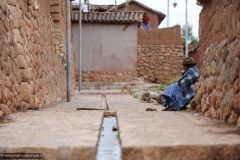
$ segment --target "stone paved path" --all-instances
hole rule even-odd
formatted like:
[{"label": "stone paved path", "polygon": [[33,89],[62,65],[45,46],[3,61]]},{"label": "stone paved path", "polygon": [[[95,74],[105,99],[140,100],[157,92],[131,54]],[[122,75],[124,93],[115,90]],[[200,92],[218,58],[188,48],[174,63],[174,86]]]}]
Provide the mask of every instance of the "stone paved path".
[{"label": "stone paved path", "polygon": [[[220,122],[204,117],[197,113],[191,112],[161,112],[161,106],[146,103],[142,103],[128,95],[116,95],[107,95],[108,105],[111,111],[116,111],[117,113],[120,130],[120,137],[123,150],[123,160],[151,160],[162,159],[166,160],[183,159],[193,159],[197,160],[208,159],[231,159],[237,160],[240,159],[240,131],[235,128],[226,126]],[[0,152],[17,152],[21,151],[38,152],[44,153],[47,159],[52,160],[63,160],[67,159],[72,160],[90,160],[95,159],[96,149],[102,117],[104,111],[77,111],[76,107],[93,108],[101,107],[101,95],[88,95],[84,93],[84,95],[76,94],[70,103],[64,102],[49,106],[45,109],[40,111],[31,111],[13,114],[11,122],[0,125]],[[153,107],[157,108],[158,112],[145,112],[146,107]]]},{"label": "stone paved path", "polygon": [[[120,131],[120,136],[122,144],[124,160],[140,160],[171,159],[171,160],[178,159],[185,159],[201,160],[214,159],[217,157],[220,159],[240,159],[240,129],[225,126],[223,123],[204,117],[198,113],[188,111],[176,112],[164,112],[159,110],[164,109],[159,105],[143,103],[126,95],[109,95],[107,98],[110,109],[117,112]],[[158,112],[147,112],[144,110],[148,107],[152,107],[157,108]]]},{"label": "stone paved path", "polygon": [[0,131],[0,152],[20,152],[18,151],[40,152],[45,154],[47,160],[61,159],[61,157],[70,157],[74,160],[78,160],[95,159],[97,141],[103,113],[102,111],[76,111],[77,107],[95,108],[100,107],[101,101],[101,95],[79,95],[72,98],[72,102],[70,103],[65,102],[48,106],[48,108],[40,111],[30,111],[22,113],[12,114],[12,122],[4,124],[1,124]]}]

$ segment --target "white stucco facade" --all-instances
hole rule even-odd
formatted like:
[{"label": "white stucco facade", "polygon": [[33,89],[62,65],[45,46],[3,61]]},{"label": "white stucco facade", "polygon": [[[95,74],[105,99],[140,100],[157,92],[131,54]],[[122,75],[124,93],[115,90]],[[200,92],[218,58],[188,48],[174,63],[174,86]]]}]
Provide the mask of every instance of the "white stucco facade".
[{"label": "white stucco facade", "polygon": [[[83,23],[82,26],[82,71],[131,71],[135,70],[137,58],[137,24],[112,24],[90,23]],[[73,23],[72,27],[74,43],[76,58],[75,57],[77,63],[79,49],[79,27],[78,23]]]}]

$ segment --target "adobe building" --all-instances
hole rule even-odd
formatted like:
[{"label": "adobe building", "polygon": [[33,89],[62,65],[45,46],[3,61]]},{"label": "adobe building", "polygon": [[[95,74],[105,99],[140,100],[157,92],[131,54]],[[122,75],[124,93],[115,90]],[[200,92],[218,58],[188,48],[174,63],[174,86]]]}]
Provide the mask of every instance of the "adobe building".
[{"label": "adobe building", "polygon": [[[135,0],[130,0],[126,5],[126,2],[115,6],[116,5],[101,5],[89,4],[89,8],[90,12],[118,12],[139,11],[147,13],[148,17],[149,16],[151,28],[153,29],[157,29],[160,24],[166,16],[166,15],[143,4]],[[73,10],[77,10],[79,9],[78,5],[73,5]]]},{"label": "adobe building", "polygon": [[152,29],[157,29],[160,24],[166,16],[166,15],[161,12],[160,12],[149,7],[141,3],[136,0],[129,0],[128,4],[125,3],[127,2],[118,5],[117,8],[118,11],[142,11],[147,14],[150,20],[150,22],[149,22]]},{"label": "adobe building", "polygon": [[[83,76],[82,78],[84,82],[125,82],[130,81],[136,78],[137,48],[137,30],[139,25],[140,27],[142,20],[143,12],[90,12],[88,13],[83,13],[82,16],[82,56],[82,70]],[[79,11],[73,11],[72,22],[74,42],[76,53],[80,52],[79,51]],[[78,54],[76,55],[76,59],[78,59]]]},{"label": "adobe building", "polygon": [[[145,82],[154,82],[163,83],[168,82],[180,76],[182,71],[183,47],[181,39],[181,30],[180,26],[175,26],[170,28],[158,29],[158,26],[165,17],[163,13],[156,11],[149,7],[135,0],[131,0],[128,5],[124,3],[116,6],[112,5],[95,5],[89,4],[90,12],[83,15],[83,43],[83,56],[83,81],[100,82],[124,82],[135,79],[137,77],[144,77]],[[79,42],[78,38],[79,32],[78,21],[79,5],[73,5],[74,18],[72,18],[76,55],[77,58],[78,54],[78,50]],[[149,14],[151,19],[155,22],[154,28],[147,30],[139,29],[142,24],[142,17],[134,13],[139,13],[143,14],[145,12]],[[109,52],[108,56],[112,55],[112,58],[104,59],[100,60],[98,52],[104,52]],[[127,68],[125,67],[131,68],[131,72],[125,72]],[[102,46],[107,40],[109,45]],[[138,23],[133,24],[134,17]],[[121,18],[117,21],[116,16]],[[93,48],[98,44],[98,48]],[[133,47],[135,49],[129,49],[129,47]],[[87,40],[91,37],[92,40]],[[129,22],[128,26],[125,25]],[[105,67],[103,68],[104,63],[105,63]],[[106,65],[111,63],[111,65]],[[134,68],[136,69],[132,72]]]}]

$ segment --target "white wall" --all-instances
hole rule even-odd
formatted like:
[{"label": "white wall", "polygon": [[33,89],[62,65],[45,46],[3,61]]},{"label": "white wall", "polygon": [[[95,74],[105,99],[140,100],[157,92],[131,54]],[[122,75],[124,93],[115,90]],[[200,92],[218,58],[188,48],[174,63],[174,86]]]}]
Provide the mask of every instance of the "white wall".
[{"label": "white wall", "polygon": [[[85,22],[82,26],[82,40],[83,38],[82,47],[82,61],[83,71],[131,71],[135,70],[135,67],[137,59],[137,24],[124,25],[90,24],[91,23],[85,24]],[[78,53],[79,51],[78,47],[79,45],[79,32],[78,34],[79,27],[76,22],[73,26],[73,31],[75,52]],[[78,57],[76,55],[76,60]]]}]

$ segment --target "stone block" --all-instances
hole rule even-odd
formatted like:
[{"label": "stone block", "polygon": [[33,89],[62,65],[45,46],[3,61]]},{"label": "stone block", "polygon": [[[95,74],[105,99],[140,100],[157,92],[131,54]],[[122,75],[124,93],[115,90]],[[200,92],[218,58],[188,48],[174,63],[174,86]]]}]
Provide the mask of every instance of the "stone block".
[{"label": "stone block", "polygon": [[237,127],[240,128],[240,117],[238,117],[237,122]]},{"label": "stone block", "polygon": [[32,69],[28,68],[29,69],[24,69],[22,73],[22,82],[27,82],[31,80],[32,80],[33,76]]},{"label": "stone block", "polygon": [[4,119],[8,117],[10,114],[11,113],[7,105],[1,104],[0,105],[0,110],[2,113],[2,117],[1,115],[0,119]]},{"label": "stone block", "polygon": [[32,97],[32,89],[30,85],[26,82],[22,82],[20,86],[21,98],[22,100],[29,103],[31,101]]},{"label": "stone block", "polygon": [[25,57],[22,55],[18,55],[16,59],[16,60],[15,64],[21,69],[25,69],[27,67],[27,63]]}]

